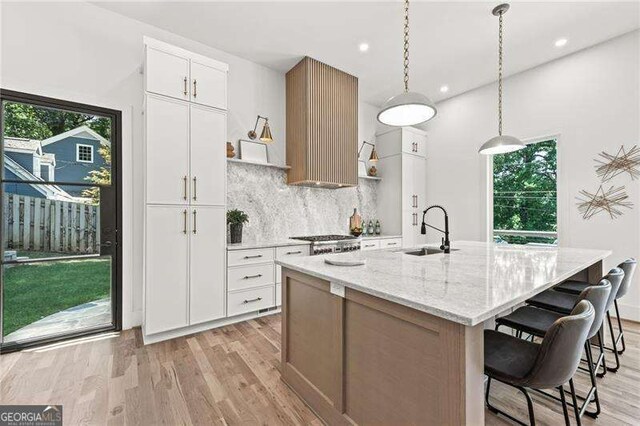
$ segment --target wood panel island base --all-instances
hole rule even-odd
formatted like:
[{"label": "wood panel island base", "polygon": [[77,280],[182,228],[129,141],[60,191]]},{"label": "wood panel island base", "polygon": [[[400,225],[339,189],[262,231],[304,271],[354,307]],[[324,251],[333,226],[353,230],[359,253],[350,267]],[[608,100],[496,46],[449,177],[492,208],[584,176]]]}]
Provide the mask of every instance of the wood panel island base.
[{"label": "wood panel island base", "polygon": [[[479,248],[470,244],[465,255],[455,256],[466,248],[451,256],[437,255],[427,259],[386,251],[337,255],[367,258],[366,267],[333,267],[325,265],[321,256],[282,262],[282,356],[281,361],[282,379],[329,425],[354,424],[484,425],[483,323],[498,313],[516,305],[532,295],[576,275],[594,282],[601,277],[602,260],[609,252],[595,251],[554,268],[549,262],[538,267],[531,264],[533,251],[524,254],[525,262],[508,265],[514,275],[506,274],[494,265],[508,258],[513,261],[514,252],[496,253],[491,249],[490,258],[476,257],[481,262],[493,265],[480,272],[476,288],[468,287],[469,268],[455,269],[455,265],[473,262],[473,257],[466,258]],[[466,292],[471,300],[455,300]],[[562,263],[562,256],[556,256],[552,262]],[[520,285],[527,279],[532,280],[529,285]]]},{"label": "wood panel island base", "polygon": [[330,293],[330,282],[284,268],[283,274],[282,378],[327,424],[422,424],[484,424],[482,344],[482,324],[469,327],[347,288],[343,297]]}]

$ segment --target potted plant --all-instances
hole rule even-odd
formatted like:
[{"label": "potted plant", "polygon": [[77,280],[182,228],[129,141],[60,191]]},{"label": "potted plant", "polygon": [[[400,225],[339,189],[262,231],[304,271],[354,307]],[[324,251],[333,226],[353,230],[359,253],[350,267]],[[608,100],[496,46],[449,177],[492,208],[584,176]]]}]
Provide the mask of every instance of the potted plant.
[{"label": "potted plant", "polygon": [[248,222],[248,215],[244,212],[237,209],[227,210],[227,223],[230,228],[230,243],[234,244],[242,242],[242,232],[244,223]]}]

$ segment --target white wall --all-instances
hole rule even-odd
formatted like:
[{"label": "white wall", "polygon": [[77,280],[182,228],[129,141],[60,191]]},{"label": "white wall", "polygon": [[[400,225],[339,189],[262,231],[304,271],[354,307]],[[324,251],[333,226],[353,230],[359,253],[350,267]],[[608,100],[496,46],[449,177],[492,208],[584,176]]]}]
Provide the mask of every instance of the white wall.
[{"label": "white wall", "polygon": [[[640,142],[640,31],[631,33],[508,78],[504,86],[504,113],[505,133],[524,139],[558,134],[559,236],[561,246],[612,249],[614,254],[604,263],[607,269],[628,257],[640,257],[640,182],[631,180],[628,176],[618,176],[609,185],[624,185],[634,205],[633,210],[625,210],[624,215],[613,221],[604,214],[585,221],[578,212],[575,198],[580,190],[597,191],[600,182],[594,171],[594,160],[601,151],[615,153],[622,144],[628,148]],[[471,91],[438,104],[439,114],[429,126],[428,163],[428,202],[442,204],[448,208],[451,218],[452,240],[484,240],[486,236],[487,158],[476,153],[479,146],[497,133],[496,84]],[[640,321],[640,273],[636,273],[632,291],[622,301],[622,316]]]},{"label": "white wall", "polygon": [[[142,204],[134,200],[140,200],[143,192],[142,175],[142,127],[143,77],[140,73],[143,57],[142,36],[149,36],[224,62],[229,64],[228,93],[228,139],[235,142],[253,128],[257,114],[269,117],[274,143],[269,145],[270,161],[283,165],[285,161],[285,82],[284,74],[207,46],[87,3],[75,2],[25,3],[1,2],[0,7],[0,84],[3,88],[118,109],[123,111],[123,261],[123,323],[125,327],[140,324],[142,304]],[[367,120],[365,116],[372,107],[361,103],[361,129],[370,129],[374,115]]]}]

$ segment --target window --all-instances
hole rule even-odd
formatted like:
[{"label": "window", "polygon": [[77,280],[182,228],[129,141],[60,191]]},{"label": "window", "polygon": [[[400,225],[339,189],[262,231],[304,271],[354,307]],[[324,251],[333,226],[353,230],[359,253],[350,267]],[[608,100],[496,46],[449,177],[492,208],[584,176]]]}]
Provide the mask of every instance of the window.
[{"label": "window", "polygon": [[77,149],[77,153],[76,158],[78,162],[94,163],[93,162],[93,146],[89,145],[78,144],[76,145]]},{"label": "window", "polygon": [[512,153],[496,155],[493,158],[493,236],[495,242],[514,244],[557,244],[557,153],[556,140],[546,140],[529,144],[526,148]]}]

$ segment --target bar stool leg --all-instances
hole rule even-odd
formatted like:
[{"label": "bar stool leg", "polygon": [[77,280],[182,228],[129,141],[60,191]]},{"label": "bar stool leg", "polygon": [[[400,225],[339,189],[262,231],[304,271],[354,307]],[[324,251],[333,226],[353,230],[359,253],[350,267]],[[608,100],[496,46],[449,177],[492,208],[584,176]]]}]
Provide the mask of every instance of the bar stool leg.
[{"label": "bar stool leg", "polygon": [[613,345],[612,351],[614,355],[615,359],[615,367],[609,367],[608,370],[613,372],[617,372],[620,366],[619,358],[619,354],[616,343],[616,340],[611,319],[609,312],[607,312],[607,320],[609,327],[609,331],[611,336],[611,340]]},{"label": "bar stool leg", "polygon": [[614,300],[614,304],[616,312],[617,321],[619,330],[619,334],[617,338],[616,337],[616,342],[620,339],[622,345],[622,349],[619,352],[619,354],[623,354],[626,349],[626,347],[624,339],[624,333],[621,321],[620,316],[617,300]]},{"label": "bar stool leg", "polygon": [[[601,411],[600,403],[599,398],[597,387],[597,383],[595,375],[595,368],[598,368],[594,364],[593,355],[591,346],[588,341],[585,348],[589,365],[589,369],[591,384],[594,390],[593,394],[596,407],[596,412],[585,411],[585,414],[593,418],[597,418]],[[586,401],[585,404],[587,404],[591,401]]]},{"label": "bar stool leg", "polygon": [[570,422],[566,400],[565,394],[563,386],[559,386],[557,389],[559,390],[560,394],[563,411],[566,426],[570,426]]},{"label": "bar stool leg", "polygon": [[[575,418],[576,418],[577,426],[581,426],[580,411],[578,407],[575,388],[574,385],[573,379],[572,377],[569,381],[570,388],[573,406]],[[585,404],[589,402],[587,401],[586,400]]]},{"label": "bar stool leg", "polygon": [[603,370],[602,373],[597,373],[597,377],[601,378],[605,376],[607,371],[608,371],[608,367],[606,365],[606,357],[604,356],[603,331],[603,327],[601,327],[597,334],[598,338],[598,345],[600,352],[600,354],[599,359],[601,355],[602,357],[602,366]]}]

